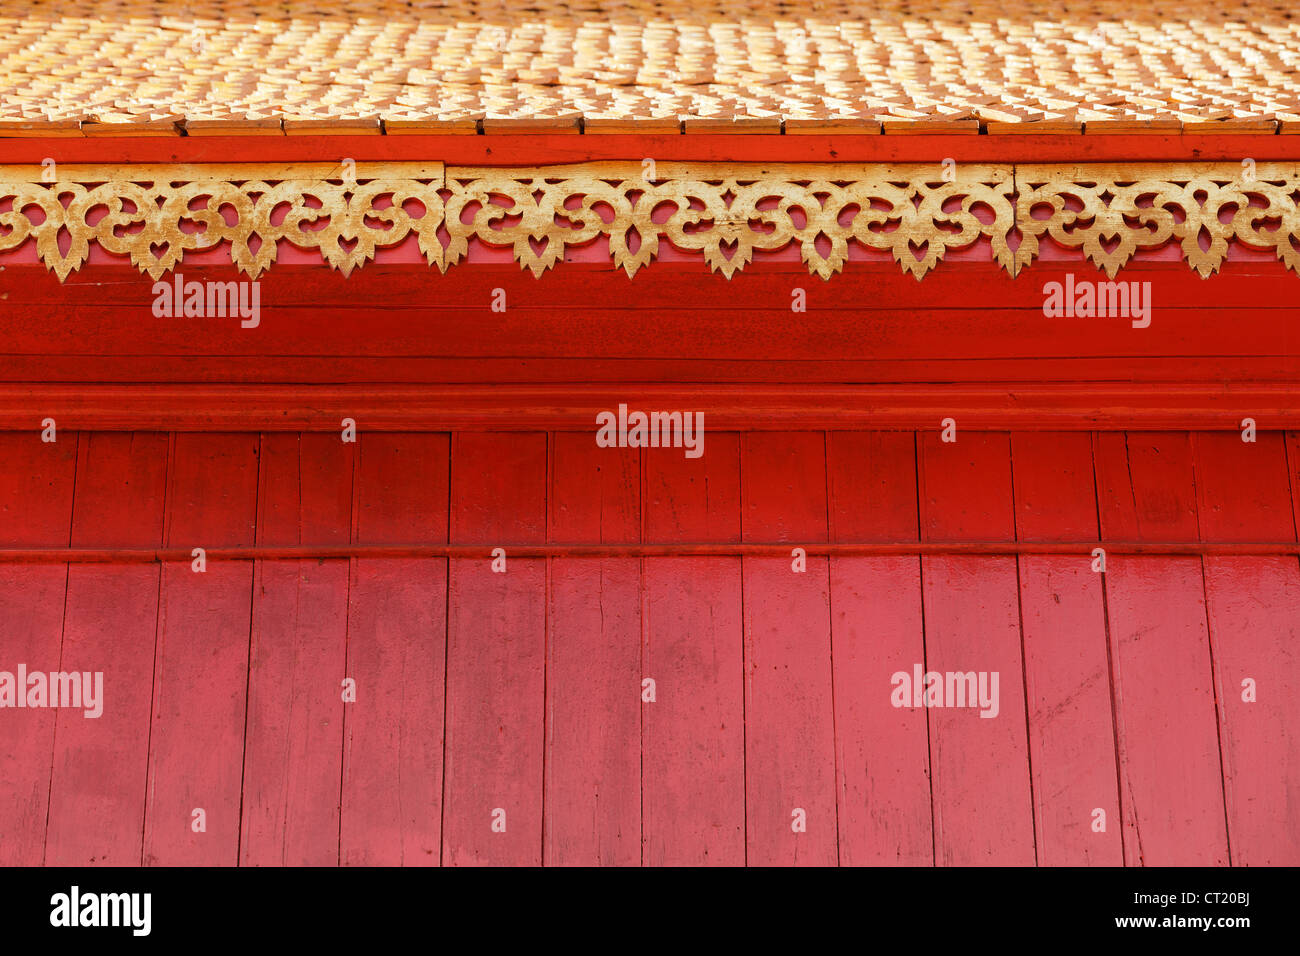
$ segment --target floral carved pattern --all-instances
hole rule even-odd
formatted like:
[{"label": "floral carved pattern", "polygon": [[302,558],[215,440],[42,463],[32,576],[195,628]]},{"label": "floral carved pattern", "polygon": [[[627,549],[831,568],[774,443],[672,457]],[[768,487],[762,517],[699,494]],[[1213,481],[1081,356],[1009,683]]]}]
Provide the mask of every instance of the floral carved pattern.
[{"label": "floral carved pattern", "polygon": [[[53,182],[42,182],[42,166],[26,181],[18,181],[11,166],[0,182],[0,251],[16,247],[34,237],[41,260],[62,280],[86,261],[92,241],[110,253],[127,256],[141,271],[156,279],[178,266],[187,251],[205,251],[226,243],[237,269],[255,278],[274,262],[281,241],[319,250],[325,262],[346,274],[374,256],[377,246],[398,244],[414,231],[431,264],[442,264],[442,248],[435,233],[442,220],[442,165],[404,164],[413,168],[359,182],[326,178],[346,172],[339,167],[315,164],[298,167],[53,167]],[[407,211],[412,204],[421,208],[418,217]]]},{"label": "floral carved pattern", "polygon": [[1020,166],[1015,170],[1018,189],[1017,227],[1024,238],[1016,253],[1018,264],[1027,264],[1037,255],[1040,238],[1045,235],[1066,248],[1081,249],[1084,255],[1111,278],[1138,251],[1158,248],[1172,241],[1180,243],[1184,259],[1203,278],[1219,270],[1232,239],[1256,249],[1272,250],[1293,271],[1300,267],[1300,170],[1293,164],[1245,162],[1238,164],[1207,164],[1174,168],[1155,164],[1098,167]]},{"label": "floral carved pattern", "polygon": [[1220,268],[1231,242],[1273,251],[1290,269],[1300,269],[1300,171],[1292,164],[1110,165],[903,165],[675,163],[599,163],[535,168],[449,167],[439,163],[323,163],[190,166],[0,166],[0,252],[34,242],[38,256],[62,280],[87,261],[92,244],[128,260],[155,279],[176,268],[188,253],[225,249],[238,270],[255,278],[274,263],[282,243],[318,251],[324,261],[345,274],[412,236],[428,262],[444,270],[465,258],[473,241],[510,249],[518,263],[537,277],[563,260],[567,249],[604,241],[615,265],[631,276],[657,258],[665,244],[701,255],[710,268],[729,278],[763,252],[797,246],[810,273],[826,279],[845,268],[852,244],[888,253],[902,269],[920,280],[950,252],[986,240],[992,258],[1013,276],[1036,259],[1045,240],[1080,252],[1110,277],[1140,251],[1178,243],[1188,264],[1204,278]]},{"label": "floral carved pattern", "polygon": [[[663,240],[679,249],[700,252],[711,269],[729,277],[749,263],[755,252],[781,249],[795,242],[809,271],[825,279],[844,268],[850,241],[891,252],[896,262],[919,278],[935,266],[949,248],[968,246],[982,235],[992,240],[996,257],[1007,268],[1013,259],[1005,241],[1013,216],[1011,168],[979,166],[951,170],[949,182],[940,166],[853,167],[827,164],[756,167],[733,164],[673,164],[650,169],[628,164],[597,164],[526,171],[482,168],[448,168],[449,264],[463,255],[468,238],[512,246],[519,263],[537,275],[561,259],[565,245],[580,245],[600,235],[607,237],[615,264],[631,275],[654,259]],[[472,204],[476,210],[468,221],[462,211]]]}]

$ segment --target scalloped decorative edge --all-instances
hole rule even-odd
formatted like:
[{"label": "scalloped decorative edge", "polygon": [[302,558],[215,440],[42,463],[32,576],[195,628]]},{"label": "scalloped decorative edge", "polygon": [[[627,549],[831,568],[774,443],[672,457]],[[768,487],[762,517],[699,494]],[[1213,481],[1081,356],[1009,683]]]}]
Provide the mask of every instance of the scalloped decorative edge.
[{"label": "scalloped decorative edge", "polygon": [[86,261],[91,243],[125,257],[155,280],[179,266],[187,252],[226,246],[237,269],[255,279],[275,262],[280,241],[319,251],[323,261],[345,275],[414,234],[429,264],[444,271],[465,257],[470,240],[511,248],[521,267],[539,276],[562,260],[566,248],[605,238],[614,264],[632,276],[656,259],[661,242],[700,253],[711,269],[729,278],[752,261],[754,253],[798,244],[809,273],[827,279],[844,268],[850,243],[889,252],[900,267],[920,280],[952,250],[988,238],[994,260],[1013,277],[1037,257],[1043,236],[1082,255],[1111,278],[1136,252],[1178,242],[1187,263],[1204,278],[1218,270],[1234,240],[1256,249],[1273,249],[1290,270],[1300,269],[1300,169],[1291,163],[1121,164],[792,164],[604,162],[530,168],[462,167],[433,162],[355,163],[114,166],[108,165],[0,166],[0,252],[35,241],[41,261],[63,281]]}]

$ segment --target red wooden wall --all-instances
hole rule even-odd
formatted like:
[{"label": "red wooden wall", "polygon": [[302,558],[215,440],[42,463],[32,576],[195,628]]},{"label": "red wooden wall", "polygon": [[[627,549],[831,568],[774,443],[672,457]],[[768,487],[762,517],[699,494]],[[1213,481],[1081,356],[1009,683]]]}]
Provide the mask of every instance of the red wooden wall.
[{"label": "red wooden wall", "polygon": [[[964,432],[948,445],[935,432],[708,432],[702,459],[673,450],[600,450],[589,432],[362,433],[354,445],[333,434],[63,432],[49,445],[34,430],[0,434],[0,547],[111,548],[292,545],[608,543],[607,557],[508,558],[503,575],[485,558],[324,558],[153,564],[0,563],[0,669],[104,671],[104,716],[30,708],[0,712],[0,864],[1070,864],[1300,864],[1300,563],[1292,556],[1110,555],[1105,575],[1094,573],[1087,546],[1076,554],[809,556],[803,574],[785,557],[627,557],[615,546],[647,542],[789,543],[993,541],[1295,542],[1300,510],[1300,435],[1263,431],[1252,445],[1233,432]],[[1001,712],[891,707],[891,675],[917,664],[936,671],[998,671]],[[356,680],[356,703],[341,700],[343,679]],[[1242,680],[1256,681],[1258,701],[1243,701]],[[206,832],[191,830],[194,809],[206,811]],[[655,701],[643,702],[642,679],[655,680]],[[794,810],[805,812],[806,833],[791,829]]]},{"label": "red wooden wall", "polygon": [[[1104,281],[1106,276],[1076,253],[1044,243],[1041,258],[1014,279],[993,264],[987,241],[952,252],[921,282],[902,271],[887,252],[851,245],[845,272],[826,281],[809,274],[796,248],[755,254],[754,262],[729,279],[710,271],[702,258],[664,246],[657,260],[629,279],[598,241],[566,250],[566,260],[537,279],[520,269],[507,250],[471,242],[466,262],[439,274],[411,241],[387,250],[348,277],[320,266],[319,255],[282,244],[279,261],[260,278],[260,326],[242,329],[238,318],[161,318],[153,315],[153,280],[96,248],[88,264],[59,284],[38,261],[31,243],[0,257],[0,383],[368,383],[418,384],[633,383],[1029,383],[1130,382],[1134,383],[1293,382],[1300,378],[1296,277],[1272,254],[1234,245],[1219,274],[1204,281],[1182,260],[1178,246],[1138,253],[1118,278],[1151,283],[1152,325],[1135,330],[1127,318],[1046,318],[1043,287],[1072,273],[1081,280]],[[243,281],[224,250],[189,254],[178,270],[189,281]],[[806,292],[806,311],[792,312],[792,290]],[[505,291],[504,311],[492,310],[497,289]]]}]

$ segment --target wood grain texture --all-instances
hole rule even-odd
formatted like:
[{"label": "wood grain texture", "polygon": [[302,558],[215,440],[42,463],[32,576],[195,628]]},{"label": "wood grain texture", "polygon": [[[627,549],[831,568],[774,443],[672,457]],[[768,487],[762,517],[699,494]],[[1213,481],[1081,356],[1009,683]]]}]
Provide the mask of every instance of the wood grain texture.
[{"label": "wood grain texture", "polygon": [[[1026,725],[1016,561],[1012,558],[978,558],[957,556],[921,558],[926,638],[925,671],[941,674],[987,674],[989,692],[994,673],[998,674],[999,696],[996,717],[986,718],[980,708],[953,706],[929,709],[936,863],[942,865],[1032,865],[1035,861],[1035,834]],[[1014,534],[1009,437],[1004,434],[957,433],[956,442],[944,443],[938,430],[918,435],[918,455],[921,538],[941,537],[968,540],[1006,539]]]},{"label": "wood grain texture", "polygon": [[[35,427],[31,431],[0,434],[0,460],[8,464],[0,470],[0,541],[8,546],[70,541],[79,438],[75,432],[63,432],[56,443],[44,443]],[[56,711],[45,709],[12,709],[0,714],[5,730],[0,736],[0,866],[40,866],[46,853],[47,815],[51,798],[51,764],[55,741]],[[4,622],[2,669],[14,674],[21,663],[33,670],[57,668],[61,655],[69,568],[61,565],[0,567],[0,617]],[[65,825],[79,826],[75,819]]]},{"label": "wood grain texture", "polygon": [[[1300,858],[1300,828],[1288,824],[1300,802],[1300,745],[1295,736],[1300,710],[1300,563],[1288,557],[1205,557],[1205,586],[1229,840],[1233,865],[1282,865]],[[1193,436],[1201,535],[1205,540],[1242,540],[1263,534],[1282,539],[1296,535],[1284,433],[1259,433],[1254,442],[1243,442],[1238,434]]]},{"label": "wood grain texture", "polygon": [[[65,612],[63,664],[70,670],[104,672],[104,716],[91,720],[74,711],[59,710],[46,862],[53,865],[139,865],[142,859],[142,830],[147,863],[149,829],[146,782],[154,766],[155,740],[149,727],[157,659],[155,640],[160,626],[160,572],[158,567],[111,568],[74,564],[68,568],[68,594]],[[143,540],[163,541],[170,437],[159,432],[121,435],[85,434],[79,449],[77,498],[73,511],[72,542],[89,545],[120,546]],[[238,750],[229,756],[238,761]]]},{"label": "wood grain texture", "polygon": [[[710,432],[702,459],[671,449],[600,449],[588,433],[370,433],[357,445],[329,433],[64,433],[50,446],[33,433],[0,433],[0,547],[113,549],[443,543],[472,545],[778,543],[783,555],[518,556],[496,574],[485,556],[212,558],[201,575],[187,561],[0,565],[0,668],[105,670],[105,715],[89,720],[72,710],[0,709],[0,855],[9,863],[266,865],[809,864],[1296,864],[1300,854],[1288,824],[1296,797],[1297,637],[1300,567],[1294,556],[1108,556],[1105,575],[1091,571],[1093,540],[1250,542],[1297,539],[1300,445],[1295,434],[1117,433],[960,431],[951,445],[928,432]],[[976,707],[893,706],[893,675],[921,670],[999,673],[998,718],[981,718]],[[932,541],[1080,543],[1077,554],[814,556],[795,572],[790,549],[856,540],[914,548]],[[357,680],[357,702],[341,701],[343,678]],[[206,810],[206,832],[190,829],[196,807]],[[1256,701],[1242,699],[1242,679],[1256,680]],[[644,677],[655,680],[655,701],[641,700]]]},{"label": "wood grain texture", "polygon": [[[0,327],[0,355],[60,360],[65,369],[94,367],[85,357],[87,336],[92,336],[99,358],[130,357],[137,361],[137,381],[194,381],[185,371],[206,360],[217,373],[260,358],[277,357],[286,368],[275,380],[288,381],[300,360],[329,357],[386,359],[437,357],[487,360],[493,358],[624,360],[649,357],[691,362],[820,360],[949,361],[967,373],[958,380],[996,381],[995,372],[1037,359],[1089,358],[1125,359],[1296,356],[1298,345],[1284,332],[1300,314],[1295,307],[1264,308],[1243,318],[1240,337],[1225,333],[1221,308],[1204,302],[1163,312],[1140,337],[1123,318],[1044,318],[1040,293],[1035,303],[967,308],[937,303],[912,308],[886,300],[868,275],[852,282],[854,295],[841,305],[839,297],[818,303],[821,286],[814,277],[785,277],[786,289],[752,293],[753,307],[733,305],[726,280],[697,294],[723,306],[710,309],[629,308],[625,277],[589,278],[585,308],[552,304],[530,275],[500,275],[494,287],[504,290],[506,308],[494,312],[491,290],[471,289],[435,308],[423,297],[380,310],[338,305],[304,306],[298,301],[260,303],[261,326],[243,329],[238,318],[158,318],[151,313],[152,295],[142,286],[138,303],[120,306],[33,304],[28,322]],[[791,287],[806,287],[813,309],[791,312]],[[641,291],[650,302],[676,301],[685,290]],[[965,282],[973,303],[990,281],[973,277]],[[388,301],[378,289],[355,302]],[[168,371],[166,360],[184,360]],[[22,381],[12,373],[0,381]],[[861,303],[870,295],[877,308]]]},{"label": "wood grain texture", "polygon": [[[729,279],[697,268],[693,262],[665,261],[637,275],[632,288],[623,272],[608,261],[570,261],[536,279],[522,276],[514,261],[452,270],[436,277],[438,296],[429,296],[431,278],[421,253],[406,261],[384,261],[398,250],[382,250],[379,260],[345,277],[339,272],[291,262],[276,265],[259,278],[262,305],[302,305],[306,299],[323,308],[373,314],[372,300],[383,292],[388,310],[462,312],[469,308],[487,308],[503,281],[535,293],[526,304],[533,308],[588,313],[619,311],[661,313],[670,294],[690,303],[691,313],[759,310],[789,303],[793,281],[807,277],[806,267],[795,256],[778,259],[762,252],[751,267]],[[890,255],[858,262],[833,282],[810,285],[806,304],[809,313],[851,311],[885,313],[932,309],[964,311],[975,315],[1008,309],[1041,309],[1044,282],[1062,282],[1069,272],[1082,281],[1085,273],[1067,251],[1057,253],[1066,258],[1035,263],[1031,274],[1036,281],[1021,282],[983,262],[955,259],[942,264],[974,295],[955,299],[951,284],[918,281],[900,270]],[[1293,308],[1286,298],[1296,281],[1283,264],[1267,256],[1228,262],[1210,284],[1190,274],[1181,262],[1140,257],[1125,270],[1124,279],[1150,281],[1162,314],[1201,309],[1257,296],[1251,307],[1271,312]],[[151,308],[153,280],[117,263],[88,263],[61,283],[50,284],[47,270],[39,263],[13,264],[0,274],[0,286],[14,306],[106,307]],[[186,281],[228,281],[232,273],[230,264],[187,260],[182,269]],[[618,289],[625,293],[614,300],[604,295]]]},{"label": "wood grain texture", "polygon": [[[349,565],[345,560],[258,561],[253,583],[252,638],[249,653],[248,724],[244,771],[245,786],[241,863],[247,865],[333,865],[339,861],[339,783],[341,775],[343,706],[341,692],[345,657]],[[260,543],[290,544],[303,540],[350,541],[355,445],[343,443],[338,434],[262,436],[256,535]]]},{"label": "wood grain texture", "polygon": [[[446,865],[539,865],[543,855],[543,759],[545,737],[547,561],[510,558],[507,552],[504,573],[494,573],[488,560],[451,560],[448,617],[446,746],[442,863]],[[546,541],[548,442],[546,434],[454,435],[451,450],[451,541],[486,544]]]},{"label": "wood grain texture", "polygon": [[[733,557],[655,558],[644,560],[645,600],[644,675],[656,681],[656,702],[643,705],[641,762],[644,848],[642,862],[647,865],[743,865],[745,861],[745,727],[742,559]],[[652,542],[740,541],[740,436],[710,432],[708,453],[696,460],[671,452],[645,455],[644,506],[645,539]]]},{"label": "wood grain texture", "polygon": [[[1215,427],[1252,408],[1260,421],[1298,425],[1294,399],[1298,360],[1290,292],[1296,280],[1275,257],[1229,259],[1208,283],[1179,263],[1147,254],[1124,269],[1123,280],[1148,282],[1159,311],[1140,335],[1123,319],[1048,319],[1042,313],[1044,286],[1073,272],[1080,281],[1105,279],[1091,264],[1066,257],[1036,262],[1017,279],[953,252],[939,267],[948,280],[916,282],[891,259],[854,259],[832,283],[809,277],[795,247],[756,261],[728,281],[699,262],[659,261],[630,282],[612,263],[568,262],[536,279],[509,260],[434,274],[414,246],[408,259],[380,259],[347,277],[293,262],[290,249],[260,281],[262,320],[257,329],[241,329],[238,318],[160,318],[152,315],[153,281],[132,269],[97,260],[60,286],[39,263],[13,264],[0,271],[0,292],[24,317],[0,328],[0,425],[26,429],[35,406],[79,427],[185,429],[230,409],[199,394],[159,401],[155,390],[141,403],[121,388],[169,384],[512,385],[649,382],[825,385],[938,383],[945,402],[967,425],[982,406],[951,392],[953,384],[1022,385],[1011,405],[1022,414],[993,428]],[[1127,400],[1101,401],[1084,391],[1064,426],[1057,404],[1031,386],[1125,381],[1140,394]],[[300,393],[267,409],[234,399],[243,424],[225,420],[217,429],[270,429],[290,414],[318,408],[316,395]],[[819,421],[807,416],[782,428],[925,428],[935,416],[842,418],[855,408],[835,405]],[[1182,420],[1161,420],[1171,387],[1201,383],[1204,412]],[[1284,407],[1261,393],[1235,404],[1204,384],[1287,385],[1292,399]],[[558,427],[533,418],[558,403],[553,399],[505,402],[516,429]],[[232,281],[241,277],[231,266],[187,258],[182,271],[192,281]],[[370,419],[411,414],[409,399],[370,393]],[[757,407],[725,427],[744,430],[791,407]],[[909,407],[907,398],[863,396],[856,408]],[[466,427],[454,420],[407,421],[407,429],[440,430]],[[807,312],[790,311],[795,287],[807,292]],[[507,311],[492,312],[493,289],[506,292]],[[71,397],[50,389],[56,382],[71,387]]]},{"label": "wood grain texture", "polygon": [[[357,703],[346,705],[340,861],[358,865],[437,865],[441,855],[447,604],[447,563],[445,559],[394,559],[354,560],[349,598],[346,674],[358,683]],[[437,434],[386,435],[364,434],[360,438],[354,522],[357,542],[381,544],[411,539],[447,541],[450,438]]]},{"label": "wood grain texture", "polygon": [[[318,160],[336,163],[341,153],[362,160],[419,160],[435,153],[449,163],[545,164],[610,159],[642,154],[686,161],[705,159],[734,160],[738,155],[766,161],[823,161],[832,150],[840,162],[934,162],[934,156],[952,156],[959,162],[1005,162],[1008,144],[1004,137],[946,133],[941,130],[910,135],[866,136],[834,134],[786,136],[727,133],[643,133],[588,135],[531,131],[524,135],[448,136],[444,134],[379,136],[342,134],[271,137],[230,135],[178,137],[174,134],[115,138],[12,138],[5,145],[13,162],[39,164],[55,145],[69,162],[104,162],[107,149],[116,162],[281,162]],[[1185,161],[1190,149],[1203,158],[1238,162],[1244,152],[1259,159],[1294,160],[1294,152],[1286,137],[1233,133],[1165,131],[1154,128],[1097,135],[1024,133],[1015,137],[1015,149],[1025,160],[1074,162],[1083,157],[1093,161]]]},{"label": "wood grain texture", "polygon": [[[637,558],[596,558],[551,562],[547,624],[547,733],[544,862],[549,865],[635,865],[641,860],[641,727],[642,601],[641,560]],[[638,542],[641,534],[640,489],[641,453],[636,449],[597,447],[593,433],[553,435],[549,535],[554,541]],[[672,449],[648,449],[644,454],[680,454]]]},{"label": "wood grain texture", "polygon": [[[745,676],[747,860],[750,865],[834,865],[838,858],[838,839],[831,646],[830,591],[828,558],[807,557],[805,571],[794,571],[794,558],[743,558],[745,618]],[[802,543],[827,540],[825,435],[816,433],[747,433],[741,438],[742,540],[785,541],[794,549]]]},{"label": "wood grain texture", "polygon": [[[245,803],[246,707],[249,694],[250,611],[253,598],[252,562],[210,562],[201,574],[188,563],[163,567],[154,673],[144,858],[148,865],[237,865],[240,861],[241,810]],[[253,542],[258,491],[258,439],[256,435],[175,435],[168,479],[167,542],[194,548]],[[196,831],[195,809],[204,810],[206,830]]]},{"label": "wood grain texture", "polygon": [[[1136,556],[1109,558],[1106,583],[1125,834],[1125,863],[1132,865],[1223,865],[1229,863],[1221,768],[1201,560],[1197,558]],[[1197,507],[1190,437],[1183,433],[1099,435],[1095,451],[1102,534],[1147,540],[1197,535]]]},{"label": "wood grain texture", "polygon": [[[923,709],[891,705],[891,676],[925,659],[919,558],[903,557],[832,557],[830,567],[840,862],[847,865],[931,865],[934,860],[927,712]],[[831,540],[918,540],[915,436],[910,433],[835,433],[827,434]]]},{"label": "wood grain texture", "polygon": [[[1018,557],[1031,764],[1033,774],[1038,861],[1043,865],[1122,865],[1123,855],[1114,725],[1111,708],[1111,680],[1102,574],[1094,571],[1091,550],[1082,546],[1077,556],[1029,555]],[[1098,526],[1091,436],[1084,434],[1013,435],[1012,452],[1017,538],[1025,542],[1044,538],[1096,541]]]}]

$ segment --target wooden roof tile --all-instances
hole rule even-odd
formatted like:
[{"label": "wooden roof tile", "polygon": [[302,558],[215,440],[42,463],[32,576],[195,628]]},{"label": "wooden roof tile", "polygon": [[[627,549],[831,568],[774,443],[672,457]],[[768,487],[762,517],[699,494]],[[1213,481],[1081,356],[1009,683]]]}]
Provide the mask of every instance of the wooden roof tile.
[{"label": "wooden roof tile", "polygon": [[467,130],[581,129],[628,132],[644,121],[646,131],[726,129],[799,132],[816,130],[914,132],[938,130],[1043,131],[1086,127],[1091,132],[1174,129],[1267,132],[1300,116],[1300,24],[1289,0],[1155,0],[1136,9],[1104,0],[1028,0],[1010,7],[1000,0],[825,0],[812,4],[758,0],[739,8],[727,0],[532,0],[525,11],[508,0],[286,0],[271,6],[252,0],[68,0],[54,7],[41,0],[9,0],[0,13],[0,133],[66,132],[84,118],[90,135],[155,134],[278,130],[283,115],[285,132]]}]

